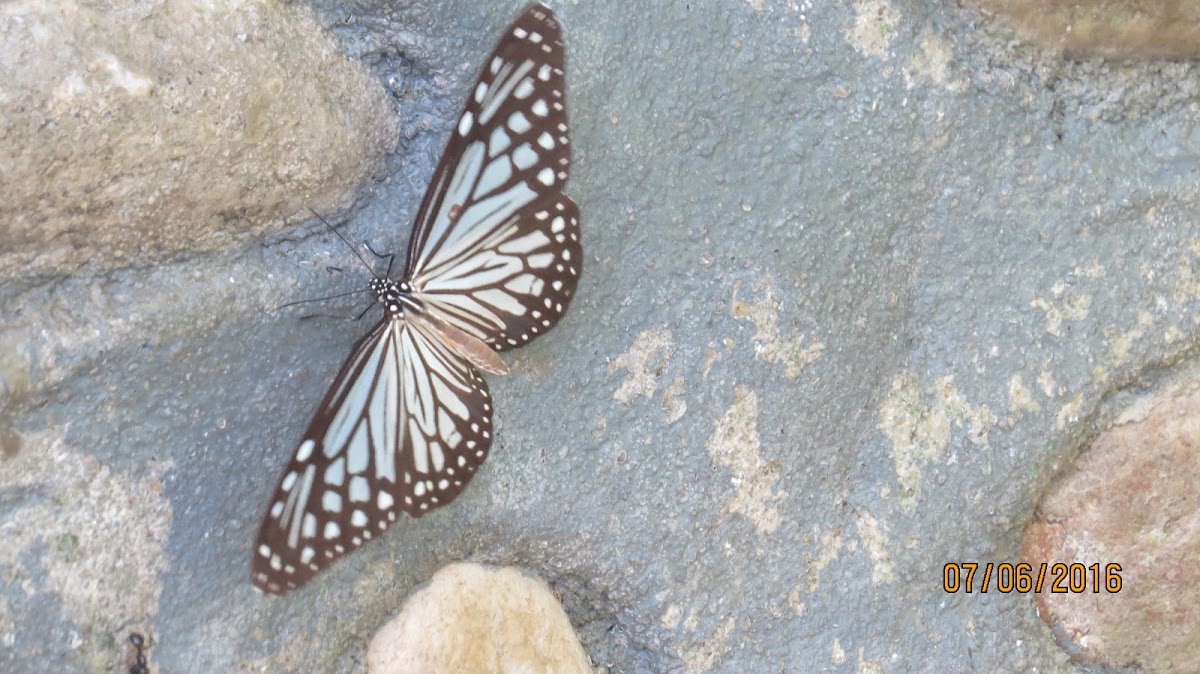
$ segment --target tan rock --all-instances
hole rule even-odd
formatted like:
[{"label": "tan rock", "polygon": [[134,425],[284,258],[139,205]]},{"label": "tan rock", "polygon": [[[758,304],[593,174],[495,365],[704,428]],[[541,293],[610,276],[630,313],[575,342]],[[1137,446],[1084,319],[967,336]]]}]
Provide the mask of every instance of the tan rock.
[{"label": "tan rock", "polygon": [[214,250],[282,226],[289,215],[308,217],[307,207],[326,212],[351,204],[356,187],[378,169],[382,156],[394,149],[399,126],[384,90],[361,65],[348,59],[305,7],[262,0],[165,3],[145,0],[117,4],[20,0],[0,6],[0,189],[0,278],[110,268],[186,252]]},{"label": "tan rock", "polygon": [[973,0],[974,4],[999,16],[1027,39],[1081,56],[1103,56],[1117,58],[1195,58],[1200,55],[1200,0],[1169,2],[1138,0],[1078,0],[1071,2],[1056,0]]},{"label": "tan rock", "polygon": [[[1027,529],[1022,557],[1038,575],[1041,562],[1079,566],[1048,571],[1041,593],[1036,596],[1040,614],[1078,660],[1118,667],[1138,666],[1142,672],[1200,672],[1200,658],[1195,635],[1200,632],[1200,496],[1195,488],[1200,481],[1200,384],[1193,373],[1136,403],[1077,459],[1073,469],[1043,498],[1038,517]],[[1055,580],[1064,593],[1051,592]]]},{"label": "tan rock", "polygon": [[462,562],[445,567],[434,575],[428,586],[411,596],[399,614],[376,633],[368,649],[368,673],[373,674],[446,674],[468,672],[478,674],[592,674],[588,660],[563,609],[547,585],[512,568],[493,568]]}]

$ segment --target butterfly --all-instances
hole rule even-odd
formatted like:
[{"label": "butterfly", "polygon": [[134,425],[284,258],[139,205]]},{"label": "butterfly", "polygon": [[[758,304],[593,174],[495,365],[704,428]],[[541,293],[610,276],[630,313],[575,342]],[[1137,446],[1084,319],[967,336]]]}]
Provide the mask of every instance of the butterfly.
[{"label": "butterfly", "polygon": [[521,346],[550,330],[568,310],[583,266],[578,207],[562,193],[570,168],[569,134],[565,105],[565,60],[561,29],[550,8],[530,5],[506,30],[473,86],[419,209],[400,280],[374,277],[368,285],[385,316],[352,350],[315,413],[279,483],[260,528],[252,560],[252,585],[269,594],[282,594],[304,585],[323,569],[387,529],[401,512],[417,517],[456,498],[488,456],[493,438],[493,402],[481,372],[504,374],[508,369],[496,353]]}]

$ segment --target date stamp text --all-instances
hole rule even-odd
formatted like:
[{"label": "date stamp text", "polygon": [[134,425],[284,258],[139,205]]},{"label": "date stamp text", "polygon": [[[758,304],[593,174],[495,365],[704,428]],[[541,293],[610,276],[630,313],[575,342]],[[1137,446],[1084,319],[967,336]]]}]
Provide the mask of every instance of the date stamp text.
[{"label": "date stamp text", "polygon": [[961,562],[951,562],[943,566],[943,590],[948,593],[1000,592],[1039,593],[1045,590],[1059,594],[1102,593],[1116,593],[1121,591],[1123,583],[1120,564],[1115,563],[1086,565],[1081,563],[1054,563],[1042,562],[1036,565],[1027,563]]}]

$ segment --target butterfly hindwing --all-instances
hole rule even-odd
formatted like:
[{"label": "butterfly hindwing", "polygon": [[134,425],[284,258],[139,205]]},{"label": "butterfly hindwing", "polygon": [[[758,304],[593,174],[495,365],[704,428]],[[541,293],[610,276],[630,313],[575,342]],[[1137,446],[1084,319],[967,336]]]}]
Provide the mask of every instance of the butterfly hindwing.
[{"label": "butterfly hindwing", "polygon": [[491,403],[487,385],[478,372],[416,316],[410,320],[384,320],[356,346],[326,395],[282,478],[260,530],[252,572],[254,583],[266,592],[280,594],[305,583],[321,569],[386,529],[402,510],[415,516],[455,499],[485,459],[491,444]]},{"label": "butterfly hindwing", "polygon": [[548,206],[539,201],[517,212],[494,236],[502,241],[494,247],[483,247],[439,275],[431,277],[413,294],[444,319],[502,351],[521,346],[552,328],[566,311],[573,296],[581,268],[582,249],[579,240],[578,212],[575,204],[561,195]]},{"label": "butterfly hindwing", "polygon": [[569,130],[565,106],[565,64],[561,30],[550,10],[533,5],[513,23],[479,75],[419,212],[409,248],[406,276],[414,286],[414,295],[444,319],[500,350],[518,347],[551,328],[568,308],[582,267],[577,206],[562,193],[570,168]]}]

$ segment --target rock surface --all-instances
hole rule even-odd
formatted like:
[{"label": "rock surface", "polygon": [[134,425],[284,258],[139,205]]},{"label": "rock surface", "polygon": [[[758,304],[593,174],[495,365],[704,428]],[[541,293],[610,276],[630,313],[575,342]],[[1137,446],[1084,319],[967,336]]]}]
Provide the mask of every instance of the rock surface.
[{"label": "rock surface", "polygon": [[[456,502],[416,520],[406,518],[293,596],[261,598],[248,585],[252,541],[276,480],[342,360],[374,320],[296,319],[306,313],[353,317],[366,306],[350,298],[269,314],[279,303],[363,289],[367,273],[336,237],[295,232],[153,265],[0,286],[0,532],[19,547],[0,554],[0,670],[16,673],[115,671],[129,657],[128,632],[145,633],[156,672],[273,671],[363,672],[367,640],[437,568],[462,560],[529,569],[556,590],[592,661],[612,672],[1078,672],[1025,593],[945,593],[941,583],[947,562],[1016,562],[1041,495],[1123,408],[1110,404],[1194,357],[1200,308],[1199,74],[1192,63],[1074,61],[1031,45],[953,2],[555,2],[566,36],[574,166],[566,192],[580,205],[586,265],[571,311],[551,333],[504,357],[513,375],[488,378],[496,409],[496,440],[488,461]],[[352,241],[403,252],[411,222],[477,67],[520,5],[454,0],[405,3],[316,4],[316,17],[398,102],[402,141],[386,180],[366,184],[344,230]],[[220,118],[221,88],[213,88],[210,116]],[[213,52],[212,70],[233,58]]]}]

